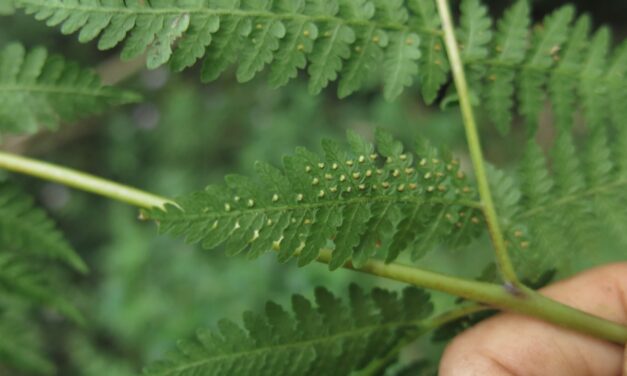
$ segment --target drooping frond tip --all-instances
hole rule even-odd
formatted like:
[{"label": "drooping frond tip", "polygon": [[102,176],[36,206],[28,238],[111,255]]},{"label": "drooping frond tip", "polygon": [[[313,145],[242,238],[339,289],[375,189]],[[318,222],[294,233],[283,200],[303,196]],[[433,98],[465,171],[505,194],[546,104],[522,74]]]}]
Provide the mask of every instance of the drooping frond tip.
[{"label": "drooping frond tip", "polygon": [[257,179],[232,175],[226,177],[226,186],[210,186],[203,191],[186,196],[177,201],[179,207],[168,206],[165,211],[154,209],[145,214],[158,222],[162,231],[185,237],[188,241],[201,243],[204,248],[213,248],[225,242],[227,255],[246,252],[250,258],[274,249],[282,262],[297,257],[301,266],[316,260],[322,248],[332,250],[331,270],[339,267],[349,260],[359,266],[376,254],[392,262],[403,250],[411,250],[413,258],[420,258],[428,250],[441,243],[456,245],[468,243],[483,226],[474,190],[459,167],[458,161],[428,146],[419,148],[417,161],[411,154],[403,152],[403,146],[384,132],[377,132],[377,153],[372,145],[353,133],[349,133],[350,151],[346,152],[337,144],[328,140],[323,141],[324,156],[320,156],[300,147],[293,156],[284,157],[284,167],[280,170],[262,162],[256,163]]},{"label": "drooping frond tip", "polygon": [[322,287],[315,290],[315,308],[304,296],[296,295],[292,298],[293,314],[288,313],[279,305],[269,302],[263,315],[248,312],[244,313],[244,329],[228,320],[219,321],[218,331],[200,330],[195,340],[179,342],[178,350],[166,360],[158,362],[145,369],[145,374],[152,376],[174,376],[191,374],[272,376],[280,374],[301,375],[344,375],[363,368],[383,355],[400,341],[416,338],[425,331],[424,321],[433,310],[429,295],[417,288],[406,288],[400,297],[395,293],[375,288],[369,295],[354,284],[349,288],[350,301],[348,305],[342,304],[341,300]]},{"label": "drooping frond tip", "polygon": [[37,48],[27,51],[21,44],[11,43],[0,50],[0,132],[15,133],[31,133],[42,127],[55,128],[61,120],[71,120],[101,111],[111,106],[138,101],[139,97],[133,93],[101,85],[99,77],[92,71],[81,68],[75,63],[69,62],[58,56],[49,56],[44,48]]}]

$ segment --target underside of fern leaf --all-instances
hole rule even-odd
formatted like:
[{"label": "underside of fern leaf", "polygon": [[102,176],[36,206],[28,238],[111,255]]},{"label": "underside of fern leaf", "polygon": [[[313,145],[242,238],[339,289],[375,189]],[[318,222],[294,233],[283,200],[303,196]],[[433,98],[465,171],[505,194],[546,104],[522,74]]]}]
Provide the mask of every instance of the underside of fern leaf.
[{"label": "underside of fern leaf", "polygon": [[166,210],[154,209],[145,214],[157,221],[162,231],[185,237],[188,241],[201,243],[204,248],[213,248],[224,243],[229,256],[246,251],[249,257],[256,257],[268,251],[276,251],[281,262],[297,256],[300,266],[315,261],[322,249],[332,249],[331,269],[337,269],[350,259],[357,267],[375,255],[392,262],[402,251],[410,250],[414,259],[420,258],[428,250],[441,243],[456,245],[468,243],[483,226],[474,189],[460,170],[458,160],[446,156],[429,146],[419,147],[417,161],[411,154],[403,152],[403,146],[386,133],[377,132],[378,154],[373,146],[355,134],[349,133],[350,152],[346,152],[337,144],[328,140],[323,141],[324,156],[320,156],[304,149],[298,149],[294,155],[285,157],[282,171],[259,161],[256,165],[258,178],[254,179],[232,175],[226,177],[226,186],[210,186],[204,191],[192,194],[177,201],[178,206],[168,206]]},{"label": "underside of fern leaf", "polygon": [[301,375],[344,375],[363,368],[385,354],[396,344],[408,337],[415,338],[425,331],[424,321],[433,310],[429,295],[417,288],[406,288],[400,297],[395,293],[375,288],[370,294],[364,293],[358,286],[352,285],[349,290],[350,300],[349,305],[342,304],[341,300],[322,287],[315,290],[316,308],[303,296],[295,295],[292,300],[293,315],[287,312],[280,306],[271,302],[266,305],[265,316],[250,312],[244,313],[244,329],[225,319],[218,324],[219,331],[199,330],[196,340],[179,342],[179,351],[171,355],[168,360],[158,362],[146,368],[145,374],[155,376],[171,376],[195,374],[226,375],[276,375],[280,374]]},{"label": "underside of fern leaf", "polygon": [[43,127],[55,128],[59,122],[71,120],[101,111],[111,106],[134,102],[140,98],[135,94],[114,88],[102,86],[98,77],[94,72],[80,68],[77,64],[66,61],[59,56],[49,56],[44,48],[35,48],[29,51],[17,43],[12,43],[0,50],[0,130],[4,133],[31,133]]}]

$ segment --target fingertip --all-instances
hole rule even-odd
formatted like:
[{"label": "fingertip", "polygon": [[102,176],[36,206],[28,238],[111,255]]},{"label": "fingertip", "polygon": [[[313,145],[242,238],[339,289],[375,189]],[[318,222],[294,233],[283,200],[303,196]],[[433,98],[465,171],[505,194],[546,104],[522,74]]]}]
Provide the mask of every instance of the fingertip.
[{"label": "fingertip", "polygon": [[[623,359],[623,349],[619,346],[546,323],[532,318],[509,313],[503,313],[483,322],[468,330],[456,338],[447,346],[440,365],[440,374],[445,376],[488,375],[562,375],[619,374],[622,369],[627,376],[627,360]],[[543,293],[559,301],[618,322],[627,322],[627,263],[620,263],[597,268],[560,282],[546,288]]]}]

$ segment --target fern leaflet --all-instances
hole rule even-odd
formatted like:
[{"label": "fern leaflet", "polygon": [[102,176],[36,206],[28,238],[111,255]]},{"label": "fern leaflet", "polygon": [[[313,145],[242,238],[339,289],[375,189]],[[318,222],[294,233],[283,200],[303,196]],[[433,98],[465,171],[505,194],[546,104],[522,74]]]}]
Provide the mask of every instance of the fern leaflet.
[{"label": "fern leaflet", "polygon": [[31,198],[23,194],[13,186],[5,182],[0,184],[0,245],[5,248],[36,256],[44,259],[63,262],[71,266],[77,271],[86,272],[88,268],[85,264],[55,227],[53,221],[40,209],[34,206]]},{"label": "fern leaflet", "polygon": [[[501,173],[492,173],[492,184],[495,191],[495,197],[508,237],[513,256],[523,277],[534,280],[547,270],[566,267],[584,251],[597,248],[611,238],[623,247],[627,244],[627,239],[621,226],[627,220],[626,201],[622,192],[627,184],[624,151],[609,147],[608,126],[591,129],[587,144],[582,151],[578,150],[570,133],[563,131],[559,134],[552,152],[552,174],[548,171],[546,158],[535,141],[530,141],[521,171],[516,177]],[[618,139],[624,139],[625,130],[615,130]]]},{"label": "fern leaflet", "polygon": [[386,133],[377,132],[378,155],[373,146],[354,134],[348,134],[352,151],[346,152],[337,144],[329,140],[323,141],[324,157],[301,148],[292,156],[285,157],[283,172],[262,162],[256,164],[258,179],[232,175],[226,177],[226,186],[210,186],[204,191],[186,196],[177,201],[179,207],[169,206],[165,211],[156,208],[146,213],[147,217],[157,221],[161,231],[186,237],[188,242],[200,242],[204,248],[213,248],[224,243],[227,254],[234,255],[246,251],[251,258],[271,250],[277,251],[279,260],[286,261],[297,256],[301,266],[316,259],[321,249],[334,249],[330,269],[336,269],[350,259],[359,266],[378,250],[390,262],[403,250],[413,249],[413,257],[418,258],[435,245],[452,241],[462,244],[468,243],[482,226],[474,191],[459,168],[457,160],[445,156],[430,146],[419,148],[420,159],[414,164],[412,155],[403,152],[403,146]]},{"label": "fern leaflet", "polygon": [[[318,93],[332,81],[339,80],[338,95],[344,97],[360,89],[366,77],[374,76],[380,70],[386,98],[392,99],[417,80],[426,103],[433,102],[450,80],[449,64],[443,46],[439,21],[433,0],[331,0],[273,0],[190,0],[138,2],[110,1],[15,0],[17,6],[52,25],[60,25],[63,33],[80,32],[79,39],[84,42],[99,38],[98,47],[106,50],[124,42],[122,57],[129,58],[146,51],[149,68],[168,62],[178,71],[203,58],[202,80],[209,81],[216,79],[230,66],[237,63],[237,78],[246,82],[269,65],[269,81],[274,86],[284,85],[304,68],[309,72],[311,92]],[[458,32],[463,62],[468,72],[476,103],[482,106],[498,129],[505,132],[509,129],[515,106],[533,127],[547,97],[553,102],[559,123],[568,124],[567,119],[582,104],[587,121],[598,124],[609,110],[613,122],[625,117],[619,100],[625,91],[625,67],[619,53],[612,57],[615,69],[606,73],[598,71],[609,52],[607,30],[592,40],[588,52],[584,47],[588,42],[587,17],[582,17],[570,30],[574,11],[572,7],[563,7],[548,16],[540,26],[530,30],[530,8],[527,0],[520,0],[507,10],[494,31],[486,9],[478,0],[462,0],[461,5],[461,24]],[[579,90],[581,99],[574,95]]]},{"label": "fern leaflet", "polygon": [[[32,318],[33,308],[51,308],[76,322],[83,322],[82,314],[63,296],[68,287],[61,268],[62,264],[68,265],[81,272],[85,272],[88,268],[56,229],[53,223],[43,211],[33,206],[32,199],[7,182],[1,182],[0,187],[0,362],[15,368],[43,374],[52,374],[54,369],[33,344],[36,335],[33,324],[27,322]],[[16,314],[20,320],[16,321],[12,311],[21,306]]]},{"label": "fern leaflet", "polygon": [[108,87],[103,87],[95,73],[81,68],[74,63],[65,62],[60,56],[48,56],[44,48],[36,48],[28,52],[19,43],[13,43],[4,47],[0,52],[0,131],[12,133],[34,132],[42,126],[53,128],[62,120],[71,120],[87,114],[99,112],[110,106],[138,101],[138,96],[132,93]]},{"label": "fern leaflet", "polygon": [[180,342],[178,351],[167,360],[156,363],[145,370],[145,374],[154,376],[198,374],[227,375],[266,375],[287,374],[310,375],[347,374],[363,368],[386,352],[391,346],[409,336],[415,337],[425,331],[424,321],[431,313],[433,309],[428,293],[415,288],[406,288],[399,298],[395,293],[376,288],[368,295],[355,285],[349,288],[350,302],[347,306],[325,289],[319,287],[315,292],[316,308],[304,296],[296,295],[292,298],[293,316],[274,302],[267,303],[265,316],[249,312],[244,313],[244,329],[227,320],[219,321],[219,332],[204,330],[199,331],[195,340]]},{"label": "fern leaflet", "polygon": [[81,272],[87,272],[87,267],[55,227],[53,223],[42,210],[34,207],[31,199],[18,191],[15,187],[5,182],[0,185],[0,286],[6,293],[54,308],[79,322],[81,318],[77,310],[62,298],[60,291],[61,281],[55,268],[62,263],[68,265]]}]

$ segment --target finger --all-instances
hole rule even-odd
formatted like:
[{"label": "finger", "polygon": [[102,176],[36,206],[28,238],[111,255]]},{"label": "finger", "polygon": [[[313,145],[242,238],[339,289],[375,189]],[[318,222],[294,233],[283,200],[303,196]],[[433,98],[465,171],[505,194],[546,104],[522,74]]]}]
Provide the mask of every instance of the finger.
[{"label": "finger", "polygon": [[[620,375],[623,368],[623,350],[620,346],[531,318],[505,312],[481,323],[459,336],[447,347],[440,365],[441,376],[492,375],[570,375]],[[611,265],[591,270],[564,281],[559,282],[542,290],[543,294],[563,303],[619,323],[627,323],[627,263]]]}]

